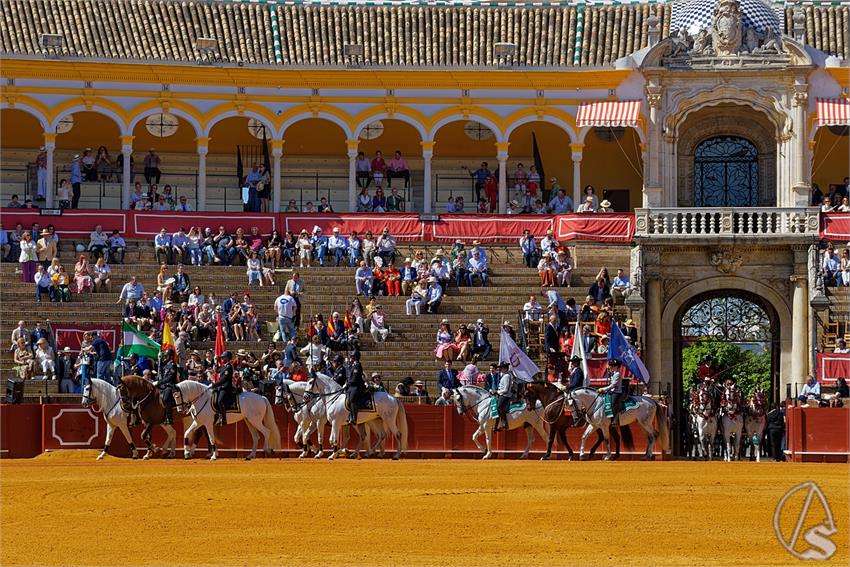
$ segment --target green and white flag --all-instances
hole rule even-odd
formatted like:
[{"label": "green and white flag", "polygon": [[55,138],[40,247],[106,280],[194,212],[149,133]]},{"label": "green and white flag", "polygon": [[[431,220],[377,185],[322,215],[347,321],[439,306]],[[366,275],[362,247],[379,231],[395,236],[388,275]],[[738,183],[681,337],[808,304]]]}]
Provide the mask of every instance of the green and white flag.
[{"label": "green and white flag", "polygon": [[160,345],[146,336],[136,328],[125,322],[122,323],[123,339],[123,344],[120,350],[120,356],[125,357],[134,353],[142,357],[146,357],[156,359],[161,349]]}]

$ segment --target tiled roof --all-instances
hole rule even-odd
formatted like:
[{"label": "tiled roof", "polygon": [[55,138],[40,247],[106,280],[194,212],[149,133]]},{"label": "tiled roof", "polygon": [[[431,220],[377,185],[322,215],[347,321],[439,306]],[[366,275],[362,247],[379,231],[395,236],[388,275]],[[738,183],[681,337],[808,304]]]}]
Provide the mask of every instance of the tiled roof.
[{"label": "tiled roof", "polygon": [[[524,6],[323,5],[201,0],[3,0],[0,4],[0,53],[39,56],[46,54],[39,41],[42,33],[63,34],[66,45],[58,53],[69,57],[163,62],[176,61],[190,62],[207,57],[195,50],[196,37],[211,37],[219,40],[219,49],[212,59],[222,62],[277,66],[295,65],[341,66],[350,62],[343,56],[343,44],[356,43],[364,45],[366,66],[430,66],[469,67],[494,65],[494,43],[509,42],[516,44],[515,65],[537,67],[610,66],[617,59],[647,45],[647,20],[652,13],[658,16],[662,35],[669,33],[670,4],[658,3],[635,4]],[[810,6],[805,9],[809,43],[824,51],[850,58],[850,46],[846,40],[850,26],[850,10],[845,6]],[[785,27],[793,26],[789,11]]]}]

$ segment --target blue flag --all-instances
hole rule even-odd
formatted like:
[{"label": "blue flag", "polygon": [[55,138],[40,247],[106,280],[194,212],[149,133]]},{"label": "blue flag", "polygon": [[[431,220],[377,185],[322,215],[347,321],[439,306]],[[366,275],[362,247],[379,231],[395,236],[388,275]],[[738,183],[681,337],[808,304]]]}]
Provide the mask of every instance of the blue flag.
[{"label": "blue flag", "polygon": [[627,342],[616,322],[612,322],[609,344],[608,355],[609,360],[614,359],[619,359],[630,372],[643,383],[648,384],[650,379],[649,373],[647,369],[636,353],[634,346]]}]

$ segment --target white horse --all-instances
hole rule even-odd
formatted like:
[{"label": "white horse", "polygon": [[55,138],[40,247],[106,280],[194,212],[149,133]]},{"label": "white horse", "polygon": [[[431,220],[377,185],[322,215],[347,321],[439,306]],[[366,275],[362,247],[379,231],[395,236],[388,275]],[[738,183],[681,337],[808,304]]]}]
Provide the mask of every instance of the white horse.
[{"label": "white horse", "polygon": [[725,451],[724,460],[728,462],[738,459],[741,446],[745,408],[742,403],[742,397],[740,389],[734,384],[728,384],[723,387],[723,392],[721,398],[721,406],[723,409],[721,420]]},{"label": "white horse", "polygon": [[714,406],[714,399],[708,385],[702,384],[696,388],[692,394],[689,412],[696,429],[699,456],[708,460],[712,460],[714,440],[717,432],[717,426],[716,409]]},{"label": "white horse", "polygon": [[[651,398],[643,396],[634,396],[630,398],[637,402],[637,407],[622,411],[619,415],[619,426],[626,426],[635,421],[644,430],[647,436],[647,448],[642,460],[652,459],[656,440],[660,438],[661,450],[666,453],[670,451],[669,440],[669,428],[667,408]],[[588,425],[582,436],[579,459],[583,459],[586,440],[589,435],[597,429],[601,429],[605,441],[606,453],[604,460],[611,460],[611,452],[609,436],[612,418],[605,416],[605,410],[604,395],[594,389],[583,387],[571,391],[569,395],[577,411],[587,419]],[[658,431],[654,427],[653,422],[657,417]]]},{"label": "white horse", "polygon": [[[492,417],[491,405],[494,397],[488,390],[472,385],[462,385],[453,391],[453,397],[456,408],[460,415],[468,414],[479,426],[471,437],[473,441],[484,454],[483,459],[490,459],[492,455],[492,434],[498,418]],[[533,409],[529,409],[524,403],[522,409],[516,409],[507,414],[508,430],[512,430],[521,427],[525,429],[527,436],[527,446],[519,458],[524,460],[528,457],[534,437],[535,430],[545,442],[548,438],[548,426],[542,418],[542,404],[538,401]],[[479,438],[483,433],[485,437],[485,445],[480,444]]]},{"label": "white horse", "polygon": [[[324,374],[316,373],[308,380],[306,390],[318,395],[324,399],[327,420],[331,426],[330,441],[332,448],[329,460],[335,459],[340,449],[340,444],[342,427],[346,425],[349,415],[349,411],[345,406],[345,394],[338,384]],[[397,452],[392,459],[399,459],[403,452],[407,450],[408,427],[405,408],[401,402],[385,392],[374,392],[374,411],[358,411],[357,418],[358,425],[367,423],[379,419],[383,420],[384,426],[395,437],[397,444]]]},{"label": "white horse", "polygon": [[[323,443],[325,426],[328,422],[324,399],[320,396],[307,392],[307,382],[295,382],[285,378],[275,389],[275,405],[286,404],[289,411],[293,414],[293,418],[298,426],[294,435],[294,443],[303,450],[297,458],[305,458],[311,451],[315,453],[313,458],[321,458],[324,452]],[[359,458],[361,448],[365,439],[367,457],[374,455],[376,451],[382,459],[385,454],[384,444],[387,437],[387,433],[382,420],[377,420],[358,425],[357,429],[359,436],[352,455]],[[346,446],[349,428],[343,428],[341,446]],[[313,432],[317,434],[318,446],[314,447],[311,438]],[[376,440],[375,445],[370,445],[370,435],[375,434]]]},{"label": "white horse", "polygon": [[128,415],[121,407],[119,395],[116,388],[107,382],[99,379],[94,378],[87,381],[82,394],[82,406],[87,409],[96,404],[100,409],[106,422],[106,437],[103,451],[98,455],[97,460],[102,460],[107,454],[116,428],[122,432],[127,441],[132,452],[132,459],[138,459],[138,452],[133,442],[127,421]]},{"label": "white horse", "polygon": [[[263,448],[267,456],[272,455],[274,450],[280,449],[280,435],[271,404],[267,398],[251,392],[238,393],[240,411],[226,413],[227,423],[234,423],[244,420],[252,437],[253,444],[251,453],[244,460],[251,460],[256,456],[258,440],[258,431],[264,436]],[[206,428],[210,444],[210,460],[216,460],[218,455],[215,443],[214,428],[214,411],[212,405],[212,391],[209,386],[193,381],[184,381],[175,385],[174,397],[178,412],[189,413],[194,420],[184,433],[184,459],[190,459],[192,455],[189,445],[190,435],[201,426]]]},{"label": "white horse", "polygon": [[756,462],[760,462],[761,442],[766,424],[766,420],[767,400],[764,392],[759,385],[750,398],[744,421],[744,425],[745,437],[751,450],[750,459],[755,458]]}]

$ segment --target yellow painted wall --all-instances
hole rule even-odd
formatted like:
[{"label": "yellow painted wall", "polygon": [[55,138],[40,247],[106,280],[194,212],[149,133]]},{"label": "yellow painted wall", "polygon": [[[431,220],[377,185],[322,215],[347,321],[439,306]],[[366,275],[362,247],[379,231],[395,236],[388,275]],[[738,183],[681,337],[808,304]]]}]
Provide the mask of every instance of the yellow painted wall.
[{"label": "yellow painted wall", "polygon": [[55,147],[59,150],[69,150],[80,151],[89,146],[95,152],[100,145],[105,145],[113,157],[120,153],[121,142],[120,137],[120,128],[109,117],[93,112],[79,112],[74,114],[74,126],[69,132],[57,135]]},{"label": "yellow painted wall", "polygon": [[209,153],[220,154],[230,154],[235,155],[237,145],[248,146],[261,145],[262,141],[254,137],[248,130],[248,118],[238,116],[225,119],[215,124],[210,132]]},{"label": "yellow painted wall", "polygon": [[25,111],[13,109],[1,109],[0,114],[0,158],[2,158],[2,148],[31,148],[36,149],[43,145],[42,129],[38,120]]},{"label": "yellow painted wall", "polygon": [[133,133],[134,136],[133,145],[135,152],[147,152],[152,146],[160,153],[183,153],[196,154],[196,144],[195,140],[196,134],[193,127],[186,121],[178,117],[178,128],[176,132],[170,136],[163,138],[156,137],[150,134],[146,128],[144,120],[140,121],[136,126]]},{"label": "yellow painted wall", "polygon": [[589,184],[593,185],[600,200],[605,189],[629,189],[630,205],[632,209],[640,207],[642,203],[642,192],[643,182],[642,171],[643,167],[639,145],[639,138],[632,128],[626,128],[624,137],[618,141],[606,142],[598,139],[593,131],[586,136],[581,167],[582,186]]},{"label": "yellow painted wall", "polygon": [[434,154],[435,158],[444,157],[462,157],[481,158],[490,157],[491,161],[495,161],[496,152],[495,139],[483,141],[476,141],[469,138],[464,131],[465,121],[457,121],[445,125],[436,132],[435,139]]},{"label": "yellow painted wall", "polygon": [[517,163],[522,162],[527,170],[529,166],[534,164],[532,133],[536,136],[546,178],[546,187],[550,186],[548,179],[553,176],[557,178],[560,185],[565,188],[571,193],[573,169],[571,155],[569,135],[555,125],[543,122],[524,124],[512,132],[510,139],[508,169],[509,174],[515,170]]},{"label": "yellow painted wall", "polygon": [[298,121],[289,127],[284,134],[285,142],[283,150],[284,155],[296,156],[330,156],[342,158],[347,158],[346,136],[342,129],[332,122],[318,118]]},{"label": "yellow painted wall", "polygon": [[366,155],[372,157],[377,150],[381,150],[387,160],[396,150],[400,150],[408,159],[421,157],[422,151],[420,144],[421,138],[417,130],[412,126],[404,122],[397,120],[383,119],[384,130],[381,136],[372,140],[361,140],[359,147]]},{"label": "yellow painted wall", "polygon": [[812,182],[818,184],[824,193],[828,193],[830,184],[839,184],[843,182],[843,178],[850,175],[850,136],[837,136],[824,127],[820,127],[815,136],[816,143],[812,165]]}]

